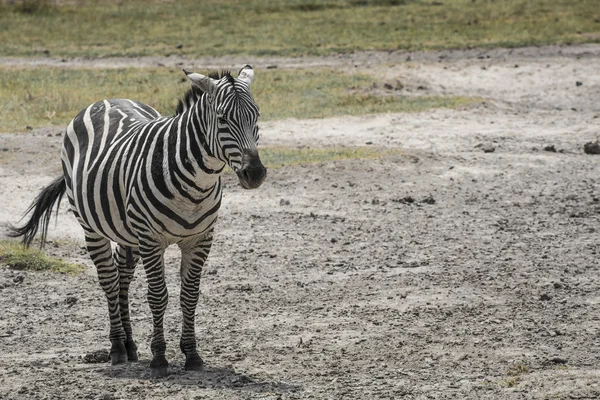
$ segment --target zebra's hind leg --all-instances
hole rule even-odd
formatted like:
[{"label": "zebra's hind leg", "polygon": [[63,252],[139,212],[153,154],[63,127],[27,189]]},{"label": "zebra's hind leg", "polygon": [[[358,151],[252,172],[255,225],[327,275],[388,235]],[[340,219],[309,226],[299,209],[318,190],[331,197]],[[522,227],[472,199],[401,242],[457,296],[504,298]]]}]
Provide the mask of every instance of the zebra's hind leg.
[{"label": "zebra's hind leg", "polygon": [[191,370],[198,371],[202,369],[203,365],[203,361],[199,355],[196,347],[195,326],[195,315],[199,294],[199,287],[202,268],[208,256],[212,243],[212,231],[200,241],[196,241],[193,243],[181,243],[180,247],[182,251],[181,272],[180,270],[181,280],[180,303],[183,316],[182,334],[180,342],[180,348],[186,357],[185,370]]},{"label": "zebra's hind leg", "polygon": [[113,260],[111,245],[109,240],[99,235],[90,232],[86,232],[86,246],[92,260],[96,267],[100,285],[104,291],[107,299],[110,321],[110,331],[109,338],[111,342],[111,350],[110,350],[112,365],[114,365],[127,362],[127,351],[125,346],[126,334],[122,324],[119,302],[119,271]]},{"label": "zebra's hind leg", "polygon": [[114,254],[114,260],[119,271],[119,302],[121,319],[122,325],[126,335],[125,346],[127,353],[127,359],[131,362],[138,362],[137,347],[133,338],[129,309],[128,293],[130,284],[133,279],[134,272],[139,256],[137,248],[126,247],[119,244],[115,249]]},{"label": "zebra's hind leg", "polygon": [[164,247],[145,238],[140,238],[139,249],[139,253],[142,259],[147,278],[148,288],[147,296],[153,319],[153,334],[151,344],[151,350],[153,354],[153,358],[150,364],[151,376],[155,377],[166,376],[167,374],[168,363],[165,356],[166,346],[164,335],[163,324],[165,311],[168,303],[168,294],[165,279],[164,256]]}]

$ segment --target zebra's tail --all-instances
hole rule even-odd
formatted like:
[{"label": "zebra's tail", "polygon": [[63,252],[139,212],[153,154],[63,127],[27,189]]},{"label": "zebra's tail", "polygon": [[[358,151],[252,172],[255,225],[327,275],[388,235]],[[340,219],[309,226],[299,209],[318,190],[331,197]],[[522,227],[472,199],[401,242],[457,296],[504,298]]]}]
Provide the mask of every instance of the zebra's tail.
[{"label": "zebra's tail", "polygon": [[26,215],[33,210],[31,217],[25,225],[20,227],[9,226],[8,236],[16,238],[22,236],[22,242],[25,246],[29,247],[35,236],[39,228],[41,228],[41,248],[45,244],[46,238],[49,223],[54,205],[58,202],[57,211],[57,216],[60,201],[66,190],[66,183],[64,177],[61,176],[55,180],[41,191],[24,214]]}]

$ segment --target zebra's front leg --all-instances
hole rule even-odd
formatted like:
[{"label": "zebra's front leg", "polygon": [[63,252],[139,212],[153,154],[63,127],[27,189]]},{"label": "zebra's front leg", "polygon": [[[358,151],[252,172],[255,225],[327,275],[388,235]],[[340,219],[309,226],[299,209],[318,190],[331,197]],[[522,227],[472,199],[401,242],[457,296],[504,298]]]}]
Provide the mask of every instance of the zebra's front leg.
[{"label": "zebra's front leg", "polygon": [[195,315],[199,294],[199,287],[202,268],[208,256],[212,243],[212,230],[208,235],[201,240],[190,243],[183,243],[179,245],[182,251],[181,272],[181,282],[180,301],[183,317],[182,334],[180,342],[180,348],[186,357],[185,370],[191,370],[198,371],[202,369],[203,365],[203,361],[199,355],[196,347],[195,326]]},{"label": "zebra's front leg", "polygon": [[118,269],[120,277],[119,282],[119,300],[121,320],[126,336],[125,346],[126,348],[128,361],[133,362],[138,361],[137,347],[133,338],[129,309],[128,293],[130,284],[133,279],[134,272],[139,256],[137,248],[126,247],[119,244],[115,249],[114,254],[114,259]]},{"label": "zebra's front leg", "polygon": [[164,247],[157,243],[150,243],[146,241],[140,241],[139,248],[139,253],[143,263],[147,278],[148,288],[147,296],[153,319],[153,332],[151,344],[151,349],[153,358],[150,364],[151,376],[156,377],[167,375],[168,363],[165,356],[166,348],[163,326],[164,316],[168,302],[168,294],[165,280],[164,255]]},{"label": "zebra's front leg", "polygon": [[92,260],[96,267],[100,285],[104,291],[107,299],[110,321],[110,331],[109,338],[111,342],[111,348],[110,352],[112,365],[114,365],[127,362],[127,353],[125,345],[126,338],[126,334],[122,324],[119,300],[119,271],[114,262],[110,241],[102,236],[90,232],[86,232],[86,246]]}]

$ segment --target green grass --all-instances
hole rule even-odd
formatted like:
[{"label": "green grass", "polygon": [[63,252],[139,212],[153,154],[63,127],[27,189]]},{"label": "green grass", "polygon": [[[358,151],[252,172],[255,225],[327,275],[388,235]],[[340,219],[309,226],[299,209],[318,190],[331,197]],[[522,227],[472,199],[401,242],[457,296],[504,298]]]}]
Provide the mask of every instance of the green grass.
[{"label": "green grass", "polygon": [[58,259],[46,256],[41,251],[30,248],[26,248],[16,241],[5,240],[0,242],[0,265],[5,265],[9,268],[16,270],[39,271],[50,271],[60,273],[64,273],[72,275],[77,275],[85,270],[84,266],[76,264],[68,263]]},{"label": "green grass", "polygon": [[[129,98],[150,104],[165,115],[172,115],[178,100],[189,87],[190,83],[180,70],[165,68],[89,69],[27,68],[23,69],[0,67],[0,132],[25,131],[27,126],[34,128],[52,125],[66,125],[82,109],[92,103],[107,98]],[[342,73],[327,69],[312,70],[258,70],[252,88],[255,98],[261,109],[261,120],[291,118],[316,118],[343,115],[354,115],[374,113],[423,111],[431,108],[442,107],[454,108],[471,104],[480,100],[464,97],[403,97],[396,91],[375,92],[371,86],[378,80],[371,75]]]},{"label": "green grass", "polygon": [[[30,56],[35,55],[100,57],[113,56],[141,56],[179,54],[193,57],[243,54],[252,56],[279,55],[289,56],[320,55],[361,50],[411,50],[479,47],[511,47],[529,45],[600,42],[600,7],[597,0],[326,0],[211,0],[200,2],[189,0],[167,1],[100,1],[82,0],[56,3],[50,0],[37,0],[43,5],[39,7],[7,6],[7,0],[0,0],[0,54],[7,56]],[[36,0],[25,0],[30,4]]]},{"label": "green grass", "polygon": [[377,159],[387,156],[402,155],[402,151],[398,149],[384,149],[373,147],[360,146],[360,147],[315,148],[304,148],[272,147],[260,148],[260,156],[263,163],[267,168],[278,168],[288,166],[313,164],[325,162],[354,159]]}]

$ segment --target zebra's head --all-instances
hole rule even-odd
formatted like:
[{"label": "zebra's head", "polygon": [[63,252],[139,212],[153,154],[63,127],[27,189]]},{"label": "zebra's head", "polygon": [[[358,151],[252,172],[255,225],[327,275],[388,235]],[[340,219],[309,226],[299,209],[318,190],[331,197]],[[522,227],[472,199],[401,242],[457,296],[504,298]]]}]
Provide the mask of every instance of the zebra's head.
[{"label": "zebra's head", "polygon": [[266,178],[266,169],[261,162],[257,148],[259,136],[257,122],[259,115],[259,109],[250,92],[250,88],[254,75],[254,71],[250,65],[245,65],[240,71],[237,78],[232,77],[227,71],[220,76],[214,75],[205,76],[197,73],[192,73],[184,70],[189,79],[199,88],[208,95],[207,106],[216,117],[216,129],[208,129],[207,142],[214,157],[228,164],[238,176],[241,186],[247,189],[258,188]]}]

